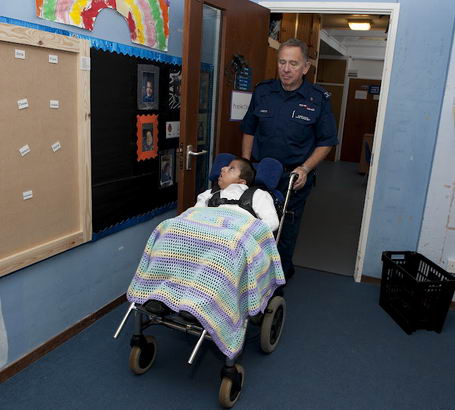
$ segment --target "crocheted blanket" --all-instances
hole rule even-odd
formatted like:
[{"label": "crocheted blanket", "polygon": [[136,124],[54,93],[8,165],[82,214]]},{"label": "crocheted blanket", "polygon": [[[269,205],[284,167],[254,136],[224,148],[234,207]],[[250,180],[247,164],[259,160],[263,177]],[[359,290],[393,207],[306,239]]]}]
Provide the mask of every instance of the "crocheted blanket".
[{"label": "crocheted blanket", "polygon": [[220,350],[229,358],[233,358],[241,351],[246,331],[245,319],[264,311],[268,301],[276,288],[285,282],[279,256],[273,235],[268,226],[261,221],[242,211],[225,208],[197,208],[189,209],[177,217],[163,221],[151,234],[136,272],[127,292],[128,301],[142,304],[151,299],[161,301],[174,311],[184,310],[194,315],[209,333]]}]

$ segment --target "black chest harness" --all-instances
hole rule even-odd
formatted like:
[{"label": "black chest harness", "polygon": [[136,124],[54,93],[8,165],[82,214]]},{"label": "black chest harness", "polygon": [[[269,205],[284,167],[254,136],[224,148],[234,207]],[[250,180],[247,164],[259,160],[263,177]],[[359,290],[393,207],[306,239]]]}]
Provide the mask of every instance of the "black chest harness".
[{"label": "black chest harness", "polygon": [[258,218],[252,207],[253,196],[255,192],[259,187],[252,187],[247,189],[242,193],[241,197],[237,200],[222,198],[220,198],[220,191],[216,191],[208,201],[208,207],[217,207],[221,205],[237,205],[244,209],[250,213],[256,218]]}]

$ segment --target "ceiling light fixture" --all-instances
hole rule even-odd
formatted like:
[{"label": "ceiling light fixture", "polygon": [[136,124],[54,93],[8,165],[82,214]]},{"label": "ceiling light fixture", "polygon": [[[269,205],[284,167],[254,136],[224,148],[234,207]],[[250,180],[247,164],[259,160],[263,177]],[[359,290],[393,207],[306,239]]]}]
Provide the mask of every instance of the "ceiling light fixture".
[{"label": "ceiling light fixture", "polygon": [[350,29],[352,30],[363,31],[367,31],[371,29],[371,20],[348,20],[348,24]]}]

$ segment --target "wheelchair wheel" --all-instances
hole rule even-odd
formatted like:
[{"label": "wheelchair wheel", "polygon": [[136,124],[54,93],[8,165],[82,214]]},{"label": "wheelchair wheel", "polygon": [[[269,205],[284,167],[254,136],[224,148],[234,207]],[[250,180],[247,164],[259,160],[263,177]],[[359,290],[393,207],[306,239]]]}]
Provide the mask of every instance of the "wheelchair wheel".
[{"label": "wheelchair wheel", "polygon": [[261,348],[263,352],[268,353],[273,352],[278,344],[282,331],[286,314],[286,303],[283,297],[279,296],[274,296],[269,302],[264,314],[264,316],[261,327]]},{"label": "wheelchair wheel", "polygon": [[156,339],[152,336],[145,336],[146,343],[145,347],[137,346],[133,346],[130,353],[129,360],[129,367],[135,374],[140,375],[146,372],[150,369],[154,362],[156,355]]},{"label": "wheelchair wheel", "polygon": [[219,393],[219,401],[222,407],[227,408],[232,408],[238,400],[243,384],[245,376],[243,367],[239,364],[235,364],[235,378],[239,377],[239,383],[234,383],[230,377],[223,377],[221,383]]}]

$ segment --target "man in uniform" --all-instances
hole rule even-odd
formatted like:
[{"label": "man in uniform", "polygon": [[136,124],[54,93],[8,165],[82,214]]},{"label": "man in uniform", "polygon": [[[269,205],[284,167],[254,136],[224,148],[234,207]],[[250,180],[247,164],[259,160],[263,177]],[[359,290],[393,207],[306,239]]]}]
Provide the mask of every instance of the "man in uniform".
[{"label": "man in uniform", "polygon": [[299,175],[292,188],[296,191],[292,194],[288,207],[290,214],[285,223],[278,246],[287,280],[294,274],[292,258],[305,202],[314,183],[314,170],[338,142],[335,118],[331,111],[329,100],[330,94],[321,87],[311,83],[304,77],[311,65],[308,58],[308,48],[304,42],[296,39],[290,39],[280,45],[278,52],[278,68],[279,80],[264,81],[256,86],[249,108],[241,124],[241,129],[243,133],[242,156],[248,159],[252,157],[258,161],[266,157],[275,158],[283,164],[285,172],[278,187],[284,195],[288,186],[290,172]]}]

